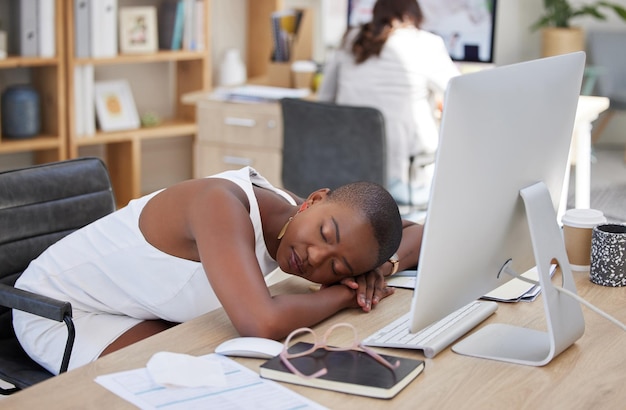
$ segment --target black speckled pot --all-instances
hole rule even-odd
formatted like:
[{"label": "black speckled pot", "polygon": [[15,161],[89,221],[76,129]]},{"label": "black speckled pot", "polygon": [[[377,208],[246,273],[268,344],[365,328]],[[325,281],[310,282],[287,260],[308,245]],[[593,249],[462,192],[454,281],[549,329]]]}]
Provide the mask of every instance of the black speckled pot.
[{"label": "black speckled pot", "polygon": [[592,240],[590,274],[590,279],[593,283],[605,286],[614,287],[626,286],[626,225],[618,224],[600,224],[593,229]]}]

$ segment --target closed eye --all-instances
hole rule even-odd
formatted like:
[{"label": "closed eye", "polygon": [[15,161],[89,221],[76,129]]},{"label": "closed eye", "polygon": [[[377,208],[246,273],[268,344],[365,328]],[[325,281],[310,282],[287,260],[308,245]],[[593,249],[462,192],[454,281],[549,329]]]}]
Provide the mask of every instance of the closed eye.
[{"label": "closed eye", "polygon": [[[345,274],[337,272],[336,267],[336,263],[334,259],[331,262],[331,270],[335,276],[347,277],[354,276],[354,271],[353,269],[345,257],[342,257],[342,262],[348,269],[349,273]],[[339,226],[335,218],[331,217],[332,222],[335,230],[335,236],[336,244],[339,245],[341,237],[340,236],[340,231]],[[329,243],[328,238],[324,232],[324,223],[320,227],[320,234],[322,238],[325,243]]]},{"label": "closed eye", "polygon": [[[333,224],[335,231],[335,236],[336,244],[340,244],[340,231],[339,226],[337,222],[334,217],[330,217]],[[329,243],[329,238],[325,235],[324,230],[324,226],[323,222],[321,226],[320,224],[320,234],[325,243]]]}]

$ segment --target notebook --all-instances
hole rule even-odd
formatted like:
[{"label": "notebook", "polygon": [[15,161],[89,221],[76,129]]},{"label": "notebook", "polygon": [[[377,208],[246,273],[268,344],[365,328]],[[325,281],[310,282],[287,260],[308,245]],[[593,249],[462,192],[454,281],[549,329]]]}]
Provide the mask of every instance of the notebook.
[{"label": "notebook", "polygon": [[[387,399],[392,398],[420,374],[424,368],[424,361],[387,355],[380,355],[392,363],[399,359],[401,365],[393,370],[382,365],[366,353],[354,350],[340,351],[330,351],[323,349],[318,349],[313,354],[289,360],[293,365],[304,374],[312,374],[325,366],[328,373],[317,378],[308,379],[295,374],[285,367],[278,355],[261,365],[260,370],[261,377],[278,381],[370,397]],[[289,351],[303,351],[311,347],[310,343],[298,342]]]}]

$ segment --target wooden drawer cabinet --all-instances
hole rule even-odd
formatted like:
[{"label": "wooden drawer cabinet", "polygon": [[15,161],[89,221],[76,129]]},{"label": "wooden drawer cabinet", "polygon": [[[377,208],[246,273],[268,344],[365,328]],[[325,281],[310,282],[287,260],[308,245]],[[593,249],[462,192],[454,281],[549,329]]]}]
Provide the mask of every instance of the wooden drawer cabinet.
[{"label": "wooden drawer cabinet", "polygon": [[279,103],[272,103],[252,104],[227,102],[210,100],[202,100],[197,103],[198,137],[196,143],[196,178],[214,174],[225,170],[238,169],[244,166],[251,166],[276,186],[282,186],[281,176],[282,162],[282,121]]}]

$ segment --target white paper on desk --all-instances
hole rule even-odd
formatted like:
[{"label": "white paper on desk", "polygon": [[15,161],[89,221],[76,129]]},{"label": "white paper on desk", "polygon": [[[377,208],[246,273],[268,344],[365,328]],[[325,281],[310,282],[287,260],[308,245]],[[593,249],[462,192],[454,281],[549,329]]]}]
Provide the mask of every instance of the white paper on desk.
[{"label": "white paper on desk", "polygon": [[[505,302],[533,301],[540,291],[540,286],[525,282],[516,278],[514,278],[484,296],[483,299]],[[536,266],[535,266],[520,276],[536,281],[539,280]],[[550,268],[550,274],[551,276],[555,273],[556,265],[552,264]]]},{"label": "white paper on desk", "polygon": [[310,95],[310,90],[258,85],[245,85],[236,87],[219,87],[213,91],[211,98],[218,100],[240,101],[277,101],[283,98],[304,98]]},{"label": "white paper on desk", "polygon": [[272,100],[278,100],[284,98],[306,98],[310,93],[310,89],[299,89],[280,87],[257,85],[244,85],[242,86],[236,87],[230,90],[230,94],[234,96],[257,97]]},{"label": "white paper on desk", "polygon": [[143,368],[98,376],[95,381],[107,389],[141,409],[187,409],[191,407],[205,409],[215,408],[244,409],[254,409],[259,408],[259,403],[263,403],[264,407],[270,409],[324,409],[324,407],[271,380],[261,378],[257,373],[227,357],[215,353],[200,357],[205,359],[219,361],[222,367],[227,381],[227,387],[165,387],[154,382],[147,369]]},{"label": "white paper on desk", "polygon": [[515,278],[513,279],[490,292],[483,297],[484,299],[505,302],[516,302],[529,292],[536,288],[536,286],[522,281]]},{"label": "white paper on desk", "polygon": [[414,289],[416,285],[417,270],[407,270],[405,271],[401,271],[390,277],[386,278],[387,285],[391,287],[403,288],[408,289]]},{"label": "white paper on desk", "polygon": [[[541,291],[540,286],[528,283],[518,279],[514,278],[482,297],[483,299],[504,302],[533,301]],[[417,270],[408,270],[399,272],[395,275],[387,279],[388,286],[402,288],[411,289],[415,289]],[[527,278],[538,281],[538,276],[536,268],[533,268],[521,275]],[[557,265],[551,265],[550,274],[553,275]]]},{"label": "white paper on desk", "polygon": [[153,380],[158,384],[166,386],[191,387],[225,387],[227,383],[220,361],[178,353],[166,352],[158,352],[151,357],[146,366],[146,367]]}]

